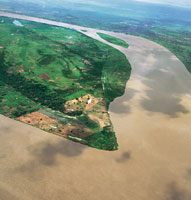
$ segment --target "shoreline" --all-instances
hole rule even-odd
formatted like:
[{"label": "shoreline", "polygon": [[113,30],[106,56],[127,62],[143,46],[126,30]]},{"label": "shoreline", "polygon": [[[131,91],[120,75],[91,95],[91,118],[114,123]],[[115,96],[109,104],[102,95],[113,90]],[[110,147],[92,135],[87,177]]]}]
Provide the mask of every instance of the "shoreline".
[{"label": "shoreline", "polygon": [[[0,115],[0,156],[1,160],[0,169],[0,188],[4,189],[15,197],[9,196],[0,191],[5,200],[30,199],[40,200],[47,199],[63,200],[63,195],[66,200],[80,199],[95,200],[101,199],[122,200],[146,200],[150,199],[159,200],[170,200],[176,197],[187,200],[191,198],[191,192],[190,188],[191,180],[191,160],[190,156],[191,152],[191,133],[190,135],[191,108],[190,104],[191,100],[191,76],[187,71],[184,65],[168,50],[155,43],[143,38],[121,34],[117,35],[129,43],[129,48],[125,50],[118,46],[126,55],[132,67],[132,72],[125,91],[124,95],[114,100],[110,105],[110,116],[116,132],[117,137],[120,147],[118,151],[108,152],[86,147],[86,146],[78,144],[51,134],[46,134],[42,131],[7,118]],[[86,33],[97,38],[96,34],[93,32]]]}]

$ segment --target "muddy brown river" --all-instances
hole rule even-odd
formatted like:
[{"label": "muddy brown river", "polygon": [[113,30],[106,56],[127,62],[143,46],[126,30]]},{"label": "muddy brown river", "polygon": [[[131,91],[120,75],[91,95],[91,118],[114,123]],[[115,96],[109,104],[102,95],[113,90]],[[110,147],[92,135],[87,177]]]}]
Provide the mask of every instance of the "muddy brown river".
[{"label": "muddy brown river", "polygon": [[[87,147],[48,133],[5,117],[0,115],[0,200],[103,200],[191,200],[191,194],[191,76],[187,71],[185,67],[173,54],[163,47],[151,41],[138,37],[77,26],[8,13],[0,12],[0,16],[4,16],[71,28],[78,30],[88,30],[84,34],[113,46],[125,54],[132,66],[132,73],[124,95],[110,104],[110,113],[119,144],[119,150],[114,152],[103,151]],[[126,49],[106,42],[95,33],[102,32],[125,40],[130,46]]]}]

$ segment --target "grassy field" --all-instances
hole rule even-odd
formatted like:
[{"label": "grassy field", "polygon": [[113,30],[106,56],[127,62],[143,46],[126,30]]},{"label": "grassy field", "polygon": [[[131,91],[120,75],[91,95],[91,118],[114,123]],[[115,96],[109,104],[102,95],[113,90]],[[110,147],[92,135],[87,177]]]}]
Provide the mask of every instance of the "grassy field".
[{"label": "grassy field", "polygon": [[112,36],[105,34],[101,33],[97,33],[100,37],[109,42],[123,47],[126,48],[130,47],[129,46],[126,42],[118,38],[116,38]]},{"label": "grassy field", "polygon": [[96,148],[108,150],[116,150],[118,146],[111,122],[109,118],[108,109],[109,104],[118,96],[123,94],[128,79],[130,75],[131,68],[129,63],[123,54],[113,48],[101,43],[73,30],[30,22],[22,21],[18,21],[24,26],[16,26],[11,19],[1,17],[0,22],[0,113],[23,122],[40,128],[46,131],[60,135],[77,142],[79,142]]}]

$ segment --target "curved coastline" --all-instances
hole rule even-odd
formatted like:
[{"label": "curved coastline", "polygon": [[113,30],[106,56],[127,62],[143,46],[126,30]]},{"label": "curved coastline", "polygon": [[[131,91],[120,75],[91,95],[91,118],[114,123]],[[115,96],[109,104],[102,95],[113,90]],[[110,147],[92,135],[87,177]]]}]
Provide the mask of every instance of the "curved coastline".
[{"label": "curved coastline", "polygon": [[[5,193],[0,192],[5,199],[9,200],[11,194],[11,199],[51,199],[62,200],[64,196],[67,200],[80,199],[90,199],[95,200],[99,199],[124,200],[146,200],[150,199],[161,200],[172,199],[176,196],[181,199],[191,199],[191,193],[190,189],[191,179],[191,151],[190,147],[191,143],[190,125],[191,117],[191,91],[190,87],[191,83],[191,76],[187,71],[184,65],[169,51],[165,48],[153,42],[139,37],[87,28],[87,32],[81,32],[102,42],[103,41],[95,32],[103,32],[122,39],[126,41],[129,45],[128,49],[123,48],[112,44],[112,46],[118,49],[125,54],[132,66],[132,71],[130,79],[127,84],[126,90],[124,95],[114,100],[110,105],[110,114],[117,136],[120,147],[118,151],[112,152],[105,152],[85,147],[79,144],[73,143],[57,136],[49,134],[44,134],[44,132],[33,127],[28,126],[2,116],[0,116],[0,157],[2,161],[0,165],[0,187]],[[85,27],[75,27],[80,31]]]}]

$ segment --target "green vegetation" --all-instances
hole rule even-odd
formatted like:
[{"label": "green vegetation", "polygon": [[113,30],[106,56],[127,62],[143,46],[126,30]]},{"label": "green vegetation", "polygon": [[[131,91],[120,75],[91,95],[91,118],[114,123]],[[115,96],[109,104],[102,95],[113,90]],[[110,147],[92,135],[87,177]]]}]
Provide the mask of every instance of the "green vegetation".
[{"label": "green vegetation", "polygon": [[87,30],[80,30],[83,32],[87,32]]},{"label": "green vegetation", "polygon": [[[45,8],[42,8],[40,4],[36,3],[24,2],[1,0],[1,10],[16,13],[45,18],[57,21],[61,21],[67,23],[95,28],[103,30],[107,30],[134,35],[140,36],[156,42],[170,50],[173,53],[183,62],[189,72],[191,72],[191,26],[190,9],[186,8],[178,8],[169,6],[150,4],[140,2],[130,1],[121,3],[117,6],[108,7],[86,5],[80,4],[69,3],[65,4],[64,2],[52,5],[51,1]],[[72,9],[75,7],[76,5],[76,9]]]},{"label": "green vegetation", "polygon": [[97,33],[100,37],[109,42],[123,47],[126,48],[130,47],[129,46],[126,42],[118,38],[105,34],[101,33]]},{"label": "green vegetation", "polygon": [[[126,83],[130,76],[131,71],[129,67],[124,68],[124,64],[125,66],[127,62],[125,55],[121,55],[120,61],[118,60],[118,56],[114,54],[113,53],[113,57],[112,57],[106,62],[102,71],[102,81],[104,89],[104,95],[105,101],[107,104],[108,107],[109,105],[109,103],[113,101],[117,96],[122,96],[125,90],[126,86],[124,83]],[[114,66],[117,66],[117,68],[112,67]],[[130,66],[129,62],[128,65],[129,66]]]},{"label": "green vegetation", "polygon": [[104,127],[103,131],[100,132],[102,133],[97,133],[93,135],[86,137],[86,139],[88,142],[87,146],[88,145],[96,148],[100,148],[100,144],[103,144],[101,145],[103,150],[117,150],[118,146],[115,134],[114,132],[111,132],[110,127]]},{"label": "green vegetation", "polygon": [[[24,27],[13,25],[13,19],[0,17],[0,21],[0,113],[6,116],[16,119],[37,111],[46,115],[52,119],[57,121],[51,129],[47,130],[53,133],[61,133],[61,129],[73,127],[76,131],[68,131],[66,137],[74,141],[83,143],[96,148],[108,150],[117,150],[117,144],[115,136],[112,130],[112,123],[107,130],[100,127],[99,123],[89,118],[88,112],[80,109],[70,111],[66,110],[65,104],[67,101],[74,100],[86,95],[91,95],[98,99],[103,99],[106,112],[110,102],[115,98],[123,94],[128,79],[130,75],[131,68],[129,63],[123,54],[113,48],[101,43],[73,30],[20,20]],[[100,101],[96,108],[100,108]],[[87,137],[84,130],[87,130]]]}]

